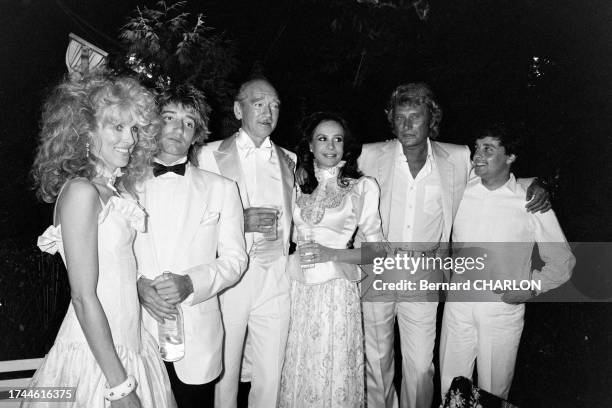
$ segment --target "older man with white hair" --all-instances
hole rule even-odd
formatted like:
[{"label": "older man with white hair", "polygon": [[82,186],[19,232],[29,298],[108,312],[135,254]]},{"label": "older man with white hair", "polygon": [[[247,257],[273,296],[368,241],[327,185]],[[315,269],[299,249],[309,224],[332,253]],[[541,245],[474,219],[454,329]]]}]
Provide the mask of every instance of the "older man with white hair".
[{"label": "older man with white hair", "polygon": [[280,100],[274,87],[265,79],[253,79],[242,84],[234,103],[234,115],[242,122],[239,131],[229,138],[205,145],[198,156],[201,168],[218,173],[237,182],[244,210],[246,243],[249,254],[249,266],[241,281],[220,296],[221,306],[226,333],[224,353],[225,370],[216,388],[215,408],[229,408],[236,407],[241,364],[247,329],[251,384],[249,407],[276,407],[289,323],[289,281],[285,272],[287,261],[291,223],[291,206],[294,183],[295,155],[272,142],[270,138],[279,118]]}]

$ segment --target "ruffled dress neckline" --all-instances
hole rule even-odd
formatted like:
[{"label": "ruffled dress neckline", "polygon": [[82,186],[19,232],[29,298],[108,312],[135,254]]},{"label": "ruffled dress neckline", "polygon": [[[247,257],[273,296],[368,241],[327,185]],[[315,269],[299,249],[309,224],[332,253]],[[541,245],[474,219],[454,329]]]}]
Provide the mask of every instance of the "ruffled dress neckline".
[{"label": "ruffled dress neckline", "polygon": [[315,176],[318,182],[321,183],[327,182],[328,180],[337,178],[340,170],[346,163],[345,161],[341,161],[336,165],[332,167],[319,167],[315,160],[314,164],[314,168]]},{"label": "ruffled dress neckline", "polygon": [[[115,212],[127,221],[131,228],[139,232],[145,232],[146,214],[144,210],[136,200],[120,196],[113,195],[107,201],[98,215],[98,226],[103,223],[111,212]],[[61,224],[56,225],[50,225],[38,238],[37,245],[41,251],[54,254],[59,250],[62,239],[61,232]]]}]

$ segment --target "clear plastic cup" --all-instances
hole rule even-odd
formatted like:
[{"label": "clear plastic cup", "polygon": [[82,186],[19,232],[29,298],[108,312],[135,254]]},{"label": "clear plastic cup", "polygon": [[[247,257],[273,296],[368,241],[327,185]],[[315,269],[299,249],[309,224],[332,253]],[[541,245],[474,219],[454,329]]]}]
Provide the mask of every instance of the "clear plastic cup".
[{"label": "clear plastic cup", "polygon": [[[312,252],[304,252],[299,248],[306,244],[310,244],[315,243],[314,237],[311,229],[309,228],[298,232],[298,249],[300,257],[305,256],[312,255]],[[313,263],[304,263],[300,262],[301,268],[304,269],[309,269],[314,267],[316,265]]]},{"label": "clear plastic cup", "polygon": [[276,214],[274,219],[271,228],[262,233],[263,238],[268,241],[274,241],[278,239],[278,221],[282,213],[282,209],[280,206],[272,205],[267,205],[262,207],[269,209]]}]

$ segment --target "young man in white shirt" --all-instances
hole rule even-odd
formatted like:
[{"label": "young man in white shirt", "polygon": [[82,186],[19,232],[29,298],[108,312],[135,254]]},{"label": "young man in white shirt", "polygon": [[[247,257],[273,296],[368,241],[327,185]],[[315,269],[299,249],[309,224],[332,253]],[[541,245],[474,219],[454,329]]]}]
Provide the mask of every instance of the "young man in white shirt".
[{"label": "young man in white shirt", "polygon": [[[525,190],[511,172],[511,167],[517,158],[521,140],[517,132],[511,132],[502,124],[495,124],[482,132],[476,141],[473,161],[475,177],[468,182],[453,225],[453,246],[461,250],[478,248],[477,254],[484,255],[485,268],[467,273],[454,273],[451,282],[470,282],[470,291],[453,290],[448,292],[443,318],[440,351],[441,387],[442,394],[446,393],[454,377],[461,376],[471,378],[476,360],[478,375],[478,387],[506,400],[511,386],[516,358],[524,321],[524,302],[538,294],[560,286],[570,278],[575,259],[553,211],[542,213],[524,211]],[[535,242],[538,244],[539,255],[544,264],[540,271],[531,269],[531,256]],[[511,290],[495,290],[495,284],[513,282]],[[524,283],[532,280],[539,283],[540,289],[527,288]],[[493,287],[484,285],[485,280]]]}]

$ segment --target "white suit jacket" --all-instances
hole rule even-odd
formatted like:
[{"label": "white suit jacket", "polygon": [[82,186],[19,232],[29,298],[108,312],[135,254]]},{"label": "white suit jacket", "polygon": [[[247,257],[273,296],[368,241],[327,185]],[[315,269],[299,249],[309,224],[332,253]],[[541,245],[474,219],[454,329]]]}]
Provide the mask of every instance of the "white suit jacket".
[{"label": "white suit jacket", "polygon": [[[442,241],[447,244],[450,240],[453,221],[458,209],[464,191],[470,176],[471,165],[469,148],[464,145],[458,145],[431,141],[432,155],[440,178],[444,223]],[[383,235],[388,238],[392,198],[394,183],[398,183],[402,180],[394,180],[394,165],[397,139],[392,139],[384,142],[365,144],[358,160],[359,168],[365,175],[373,177],[378,181],[381,191],[380,207]]]},{"label": "white suit jacket", "polygon": [[[238,191],[234,182],[215,174],[201,170],[188,163],[184,177],[176,177],[177,182],[187,183],[187,198],[184,204],[187,208],[183,219],[177,219],[175,225],[180,232],[179,239],[168,243],[167,232],[157,228],[156,219],[148,218],[146,233],[137,234],[134,246],[139,272],[151,280],[163,272],[158,265],[172,265],[171,272],[178,274],[188,274],[193,282],[194,292],[182,303],[185,337],[185,357],[173,364],[180,381],[189,384],[204,384],[216,378],[222,370],[222,357],[223,329],[217,293],[237,282],[246,268],[247,256],[245,249],[243,214]],[[157,339],[157,323],[147,312],[143,310],[143,326]],[[160,254],[155,248],[173,246],[172,259],[159,259]],[[146,209],[149,204],[146,181],[140,198]],[[166,216],[173,217],[173,213]]]},{"label": "white suit jacket", "polygon": [[[216,173],[235,181],[238,185],[243,207],[245,209],[250,207],[249,200],[241,166],[236,142],[237,134],[223,140],[209,143],[201,148],[198,157],[198,167]],[[288,255],[292,216],[292,204],[295,180],[294,176],[296,156],[295,154],[272,143],[279,160],[279,172],[282,182],[282,213],[280,221],[284,232],[284,242],[283,251],[284,255]],[[253,245],[253,233],[246,233],[247,253]]]}]

